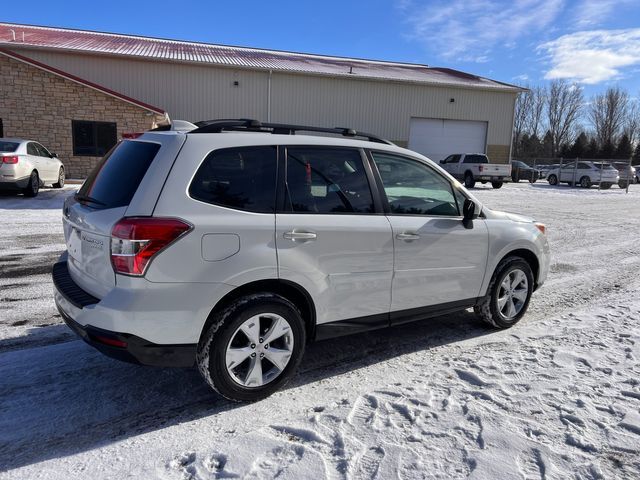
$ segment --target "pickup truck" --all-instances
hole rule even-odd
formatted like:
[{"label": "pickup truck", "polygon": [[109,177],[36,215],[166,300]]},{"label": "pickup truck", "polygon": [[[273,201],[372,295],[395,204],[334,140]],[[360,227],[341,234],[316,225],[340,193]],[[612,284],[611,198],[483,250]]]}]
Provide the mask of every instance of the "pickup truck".
[{"label": "pickup truck", "polygon": [[488,158],[485,154],[469,153],[464,154],[453,154],[440,161],[441,166],[449,173],[456,178],[464,181],[465,188],[473,188],[477,180],[482,183],[491,182],[492,186],[497,189],[502,187],[503,183],[511,179],[511,164],[494,164],[490,163]]}]

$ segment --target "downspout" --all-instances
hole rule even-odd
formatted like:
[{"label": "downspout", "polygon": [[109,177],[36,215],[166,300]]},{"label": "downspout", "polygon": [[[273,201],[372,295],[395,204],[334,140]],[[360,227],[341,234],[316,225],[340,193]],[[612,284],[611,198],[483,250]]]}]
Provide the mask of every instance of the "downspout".
[{"label": "downspout", "polygon": [[268,97],[267,102],[268,100],[267,107],[267,121],[270,122],[271,120],[271,88],[272,74],[272,70],[269,70],[268,83]]},{"label": "downspout", "polygon": [[521,92],[519,92],[515,95],[514,99],[512,113],[511,131],[509,149],[509,153],[508,164],[510,163],[512,159],[514,135],[515,119],[515,113],[516,103]]}]

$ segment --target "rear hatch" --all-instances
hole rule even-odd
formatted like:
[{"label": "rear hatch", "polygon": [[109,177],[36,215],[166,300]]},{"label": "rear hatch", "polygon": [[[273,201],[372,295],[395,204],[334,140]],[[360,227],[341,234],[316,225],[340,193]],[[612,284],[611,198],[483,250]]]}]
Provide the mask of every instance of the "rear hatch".
[{"label": "rear hatch", "polygon": [[157,199],[183,138],[175,146],[175,135],[150,134],[135,140],[125,140],[117,144],[97,165],[77,193],[66,200],[63,210],[63,225],[68,254],[68,265],[71,276],[79,286],[97,298],[105,296],[116,284],[116,277],[111,263],[110,246],[112,227],[131,210],[134,215],[151,215]]}]

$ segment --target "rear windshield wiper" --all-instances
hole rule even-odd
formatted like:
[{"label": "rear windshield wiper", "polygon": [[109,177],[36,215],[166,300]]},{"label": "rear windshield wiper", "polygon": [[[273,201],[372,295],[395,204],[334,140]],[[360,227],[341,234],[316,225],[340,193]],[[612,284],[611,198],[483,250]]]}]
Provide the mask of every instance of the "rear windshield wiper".
[{"label": "rear windshield wiper", "polygon": [[76,200],[81,201],[92,203],[104,206],[107,206],[107,204],[101,201],[89,196],[76,194],[74,197]]}]

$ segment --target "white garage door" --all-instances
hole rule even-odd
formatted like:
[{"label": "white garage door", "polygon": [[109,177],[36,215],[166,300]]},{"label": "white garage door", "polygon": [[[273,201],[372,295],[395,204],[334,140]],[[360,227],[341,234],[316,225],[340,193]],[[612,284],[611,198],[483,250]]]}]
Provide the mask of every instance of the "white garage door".
[{"label": "white garage door", "polygon": [[417,118],[411,118],[408,148],[428,157],[436,162],[454,153],[485,153],[486,144],[487,122],[475,121]]}]

